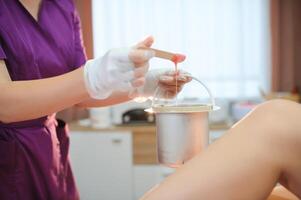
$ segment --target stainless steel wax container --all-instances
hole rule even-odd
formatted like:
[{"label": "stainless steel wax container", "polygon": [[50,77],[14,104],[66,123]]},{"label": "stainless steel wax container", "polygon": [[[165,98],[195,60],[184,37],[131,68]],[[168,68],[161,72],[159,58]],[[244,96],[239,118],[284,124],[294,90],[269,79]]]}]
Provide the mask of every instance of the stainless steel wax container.
[{"label": "stainless steel wax container", "polygon": [[209,89],[201,82],[197,79],[193,78],[205,87],[205,88],[209,94],[211,102],[207,104],[192,104],[194,105],[180,103],[172,104],[164,103],[164,101],[156,102],[156,97],[154,98],[151,110],[155,113],[156,117],[157,141],[157,154],[159,163],[171,167],[178,167],[180,166],[205,149],[208,145],[209,141],[208,118],[208,113],[214,109],[214,100]]}]

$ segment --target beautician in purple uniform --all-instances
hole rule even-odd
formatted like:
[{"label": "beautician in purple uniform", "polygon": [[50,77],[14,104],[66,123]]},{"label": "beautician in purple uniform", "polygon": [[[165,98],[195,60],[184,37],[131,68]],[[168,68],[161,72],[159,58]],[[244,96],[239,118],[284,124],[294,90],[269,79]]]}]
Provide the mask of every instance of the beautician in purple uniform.
[{"label": "beautician in purple uniform", "polygon": [[[79,198],[68,159],[68,148],[69,144],[67,130],[63,122],[55,121],[55,112],[74,105],[85,107],[94,106],[106,106],[127,101],[134,97],[148,97],[153,93],[158,84],[170,94],[175,94],[174,80],[174,74],[161,71],[148,71],[148,60],[153,57],[154,52],[137,49],[137,47],[148,47],[152,45],[153,39],[149,37],[134,47],[109,50],[103,57],[87,61],[82,44],[80,25],[79,19],[72,0],[0,0],[0,102],[0,200],[12,200],[16,199],[29,200],[36,199],[40,200],[49,199],[57,200],[64,199],[73,200]],[[183,84],[189,79],[184,74],[179,76]]]}]

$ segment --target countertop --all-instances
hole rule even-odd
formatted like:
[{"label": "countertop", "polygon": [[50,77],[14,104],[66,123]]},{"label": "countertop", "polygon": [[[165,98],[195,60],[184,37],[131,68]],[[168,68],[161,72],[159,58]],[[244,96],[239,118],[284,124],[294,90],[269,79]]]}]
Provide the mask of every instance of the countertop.
[{"label": "countertop", "polygon": [[[132,135],[133,163],[135,165],[141,165],[149,164],[153,165],[158,163],[157,160],[156,137],[156,128],[155,124],[123,125],[115,126],[111,126],[107,128],[94,128],[90,126],[82,126],[75,122],[68,124],[72,135],[73,131],[83,132],[87,132],[87,134],[90,132],[98,132],[99,134],[103,133],[114,132],[123,132],[127,133],[130,131]],[[230,126],[226,124],[221,124],[217,125],[210,125],[210,131],[222,131],[226,130],[230,128]]]},{"label": "countertop", "polygon": [[[83,126],[76,122],[73,122],[69,124],[69,127],[71,131],[115,131],[135,131],[133,132],[139,131],[137,132],[146,131],[154,131],[157,129],[156,128],[155,124],[140,124],[120,125],[111,125],[110,127],[102,128],[95,128],[91,126]],[[226,130],[230,128],[231,126],[230,124],[222,123],[220,124],[215,124],[209,125],[209,129],[212,131],[217,130]]]}]

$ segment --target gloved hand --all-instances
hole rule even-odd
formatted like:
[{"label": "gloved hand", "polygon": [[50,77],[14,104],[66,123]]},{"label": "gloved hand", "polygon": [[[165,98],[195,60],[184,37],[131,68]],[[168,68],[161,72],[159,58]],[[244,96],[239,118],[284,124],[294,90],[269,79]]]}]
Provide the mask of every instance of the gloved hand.
[{"label": "gloved hand", "polygon": [[[176,96],[182,89],[184,85],[192,80],[190,74],[184,71],[180,70],[177,73],[173,70],[160,69],[158,70],[152,70],[148,71],[145,77],[145,84],[134,91],[132,95],[135,99],[136,101],[141,102],[142,102],[153,96],[157,89],[159,85],[159,88],[160,92],[157,93],[158,97],[167,98],[172,98]],[[176,78],[177,80],[177,86],[176,83]]]},{"label": "gloved hand", "polygon": [[84,67],[84,75],[85,85],[88,92],[91,97],[97,99],[104,99],[108,97],[114,91],[129,91],[135,88],[143,85],[145,81],[145,74],[148,70],[148,60],[152,58],[156,54],[150,50],[141,49],[137,49],[142,46],[145,47],[150,47],[153,42],[153,37],[148,37],[143,41],[135,46],[130,48],[113,49],[109,51],[102,57],[94,59],[87,61]]}]

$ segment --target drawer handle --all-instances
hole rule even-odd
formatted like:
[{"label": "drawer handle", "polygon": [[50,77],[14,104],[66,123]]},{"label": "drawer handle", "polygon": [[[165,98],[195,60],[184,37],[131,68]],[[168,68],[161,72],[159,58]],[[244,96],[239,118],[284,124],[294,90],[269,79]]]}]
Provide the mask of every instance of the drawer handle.
[{"label": "drawer handle", "polygon": [[115,144],[121,144],[122,143],[122,139],[117,138],[113,138],[115,139],[112,139],[112,143]]}]

